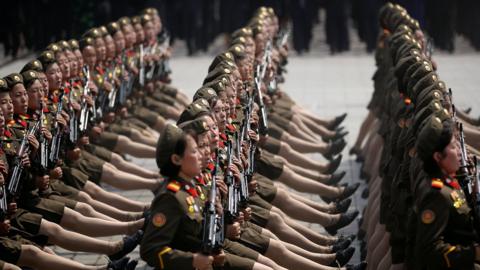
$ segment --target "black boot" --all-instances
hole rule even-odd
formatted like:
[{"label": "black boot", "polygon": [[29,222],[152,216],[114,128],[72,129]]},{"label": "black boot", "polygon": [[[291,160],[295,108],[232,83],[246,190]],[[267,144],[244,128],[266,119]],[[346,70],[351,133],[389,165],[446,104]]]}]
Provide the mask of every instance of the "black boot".
[{"label": "black boot", "polygon": [[136,267],[138,263],[138,260],[131,260],[127,265],[125,269],[128,270],[135,270]]},{"label": "black boot", "polygon": [[336,117],[335,118],[327,127],[328,129],[332,130],[338,127],[345,119],[347,115],[347,113],[345,113]]},{"label": "black boot", "polygon": [[129,257],[125,257],[123,258],[115,261],[111,261],[108,263],[107,270],[125,270],[128,263],[130,259]]},{"label": "black boot", "polygon": [[121,258],[133,251],[140,242],[141,241],[143,236],[143,232],[142,230],[138,230],[137,232],[132,235],[124,237],[123,240],[123,246],[121,250],[116,253],[109,256],[110,261],[111,260],[116,260]]},{"label": "black boot", "polygon": [[341,240],[337,240],[332,246],[332,252],[335,252],[343,250],[347,248],[351,245],[352,242],[348,239],[345,239]]},{"label": "black boot", "polygon": [[336,252],[336,260],[329,265],[334,267],[337,266],[343,266],[348,263],[350,259],[351,259],[355,251],[355,249],[356,248],[352,247],[347,248],[347,249]]},{"label": "black boot", "polygon": [[335,172],[337,170],[341,163],[342,159],[342,155],[341,154],[339,155],[331,161],[327,170],[325,173],[327,174],[331,174]]},{"label": "black boot", "polygon": [[367,267],[367,263],[365,262],[361,262],[361,263],[354,265],[346,265],[346,269],[349,270],[365,270]]},{"label": "black boot", "polygon": [[329,202],[335,201],[337,202],[345,199],[351,196],[358,188],[360,184],[358,183],[356,183],[351,185],[345,184],[340,185],[340,187],[345,187],[343,193],[338,196],[338,197],[334,198],[320,197],[327,203],[331,203]]},{"label": "black boot", "polygon": [[359,212],[356,210],[354,211],[349,213],[341,214],[340,219],[333,225],[332,225],[325,227],[325,230],[331,235],[335,235],[339,229],[340,229],[350,224],[358,216]]},{"label": "black boot", "polygon": [[337,214],[341,213],[345,213],[348,209],[351,204],[352,200],[349,198],[346,199],[335,203],[335,212],[333,212]]},{"label": "black boot", "polygon": [[332,186],[334,186],[338,184],[344,177],[347,174],[345,173],[347,172],[343,171],[339,173],[335,173],[331,175],[331,177],[325,184]]},{"label": "black boot", "polygon": [[346,144],[345,140],[341,139],[340,140],[336,140],[331,142],[329,150],[324,154],[322,155],[326,158],[330,160],[332,160],[333,156],[342,152],[346,145]]}]

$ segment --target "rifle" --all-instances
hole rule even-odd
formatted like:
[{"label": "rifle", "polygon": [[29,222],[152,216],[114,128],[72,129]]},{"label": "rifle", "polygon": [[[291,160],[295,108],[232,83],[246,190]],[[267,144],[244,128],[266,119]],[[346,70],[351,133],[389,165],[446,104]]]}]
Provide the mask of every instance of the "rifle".
[{"label": "rifle", "polygon": [[201,248],[202,252],[207,255],[218,254],[223,246],[224,238],[224,216],[217,213],[215,206],[216,202],[217,190],[215,176],[219,169],[219,160],[218,149],[217,151],[217,157],[215,170],[212,176],[212,183],[210,191],[209,199],[210,200],[206,202],[204,210],[203,229],[203,234]]},{"label": "rifle", "polygon": [[5,187],[5,183],[0,186],[0,222],[4,221],[6,216],[7,216],[8,210],[7,195]]},{"label": "rifle", "polygon": [[266,109],[265,105],[263,101],[263,94],[261,90],[261,81],[264,79],[258,74],[261,74],[261,69],[260,65],[258,65],[256,70],[255,83],[255,91],[260,111],[260,123],[259,130],[260,134],[265,135],[268,133],[268,123]]},{"label": "rifle", "polygon": [[283,28],[279,31],[277,36],[276,37],[276,47],[279,48],[284,46],[287,42],[290,34],[290,31],[287,27]]},{"label": "rifle", "polygon": [[[40,133],[39,140],[40,145],[39,149],[40,153],[40,164],[44,170],[48,168],[48,140],[46,140],[44,135],[42,134],[44,133]],[[41,132],[43,125],[44,117],[43,107],[43,103],[42,103],[40,117],[39,116],[40,127],[40,132]]]},{"label": "rifle", "polygon": [[145,68],[144,57],[145,51],[144,53],[144,48],[143,44],[140,44],[140,49],[139,70],[139,84],[143,87],[145,84]]},{"label": "rifle", "polygon": [[50,164],[56,165],[59,158],[59,154],[61,145],[61,143],[63,132],[56,119],[61,114],[63,107],[63,98],[64,92],[62,91],[59,97],[59,101],[57,106],[57,110],[55,114],[55,123],[53,128],[55,131],[55,133],[52,139],[51,148],[49,156],[49,160]]},{"label": "rifle", "polygon": [[[248,202],[248,196],[249,198],[248,189],[248,182],[247,177],[246,170],[247,169],[243,168],[243,172],[240,176],[240,182],[238,196],[239,196],[239,200],[238,202],[242,205],[240,206],[245,206]],[[239,161],[240,159],[241,161],[242,145],[243,139],[238,132],[236,134],[235,132],[236,144],[236,155]]]},{"label": "rifle", "polygon": [[69,99],[70,110],[69,133],[69,139],[71,143],[75,144],[78,139],[78,130],[79,124],[78,126],[78,121],[76,113],[71,104],[71,103],[73,99],[73,92],[72,89],[69,93],[68,97]]},{"label": "rifle", "polygon": [[8,192],[13,196],[19,195],[18,194],[20,186],[20,180],[23,173],[24,169],[22,162],[22,157],[23,159],[24,154],[29,154],[30,147],[28,139],[28,135],[33,135],[39,130],[40,121],[37,121],[26,133],[22,140],[14,160],[14,165],[8,186]]},{"label": "rifle", "polygon": [[[87,103],[86,102],[84,97],[82,99],[82,105],[80,114],[79,125],[79,130],[81,134],[85,133],[87,129],[89,118],[90,110]],[[83,72],[84,72],[86,78],[83,90],[83,95],[85,96],[89,94],[89,90],[88,86],[90,82],[90,73],[87,65],[86,64],[83,68]]]},{"label": "rifle", "polygon": [[238,216],[238,190],[233,174],[229,168],[232,163],[232,142],[228,140],[227,145],[227,157],[226,180],[225,182],[227,186],[228,190],[228,194],[226,211],[227,217],[230,221],[234,219]]}]

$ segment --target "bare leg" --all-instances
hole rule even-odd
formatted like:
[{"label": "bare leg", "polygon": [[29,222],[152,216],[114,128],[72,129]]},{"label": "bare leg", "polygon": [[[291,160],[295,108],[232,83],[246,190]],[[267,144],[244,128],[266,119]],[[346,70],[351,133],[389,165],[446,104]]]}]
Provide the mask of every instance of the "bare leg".
[{"label": "bare leg", "polygon": [[280,150],[278,154],[280,156],[284,158],[290,163],[294,165],[320,172],[325,172],[328,168],[328,166],[312,159],[305,155],[298,152],[294,150],[287,144],[283,142],[280,142]]},{"label": "bare leg", "polygon": [[22,270],[22,269],[15,265],[8,263],[4,263],[2,270]]},{"label": "bare leg", "polygon": [[113,165],[108,166],[108,163],[104,163],[103,169],[101,177],[101,181],[117,188],[124,190],[132,190],[143,189],[154,190],[159,187],[159,180],[149,179],[117,170]]},{"label": "bare leg", "polygon": [[140,158],[155,158],[156,149],[154,147],[140,143],[135,142],[127,137],[119,134],[118,138],[117,143],[114,149],[114,152],[118,152],[120,153],[127,154]]},{"label": "bare leg", "polygon": [[[329,214],[321,212],[307,205],[301,203],[289,197],[285,200],[281,201],[278,201],[278,197],[275,197],[272,203],[274,205],[278,205],[282,212],[283,212],[288,216],[294,219],[311,223],[315,223],[319,224],[323,226],[328,226],[334,224],[339,220],[340,216],[339,214]],[[273,206],[272,211],[275,211],[274,208]]]},{"label": "bare leg", "polygon": [[72,270],[102,270],[107,269],[107,265],[101,266],[87,266],[69,259],[47,253],[42,251],[36,247],[31,245],[22,245],[20,257],[17,264],[21,266],[29,267],[35,269],[63,270],[67,269]]},{"label": "bare leg", "polygon": [[266,226],[267,230],[268,229],[276,235],[280,239],[286,242],[291,243],[305,249],[310,250],[322,250],[323,247],[313,242],[294,229],[287,225],[281,216],[273,212],[270,212],[269,220]]},{"label": "bare leg", "polygon": [[335,132],[332,131],[325,127],[321,125],[319,125],[313,121],[307,118],[302,118],[297,116],[293,116],[292,120],[298,125],[300,126],[299,123],[301,123],[304,127],[309,129],[310,130],[315,134],[317,134],[323,137],[329,138],[335,135]]},{"label": "bare leg", "polygon": [[83,234],[94,237],[108,236],[115,235],[128,234],[132,234],[137,230],[142,228],[144,221],[143,219],[137,221],[131,222],[115,222],[99,219],[82,216],[82,215],[75,211],[65,207],[63,216],[60,223],[61,226],[70,230]]},{"label": "bare leg", "polygon": [[[281,195],[279,196],[283,196],[283,194],[286,194],[294,200],[296,200],[318,210],[319,211],[326,213],[330,213],[334,211],[335,211],[335,205],[332,203],[328,204],[316,202],[294,193],[289,194],[289,193],[282,188],[277,188],[277,195],[278,197],[281,192]],[[275,205],[275,206],[279,207],[276,205]]]},{"label": "bare leg", "polygon": [[93,207],[97,211],[106,215],[116,220],[125,221],[132,221],[141,218],[143,212],[130,212],[124,211],[102,202],[94,199],[86,193],[82,191],[78,195],[78,200],[87,204]]},{"label": "bare leg", "polygon": [[157,179],[160,177],[159,173],[146,169],[132,162],[130,162],[126,161],[123,157],[115,153],[112,153],[112,159],[111,157],[110,163],[120,170],[136,175],[146,178],[152,178]]},{"label": "bare leg", "polygon": [[87,217],[88,217],[105,220],[108,221],[117,221],[117,220],[101,213],[96,211],[93,207],[86,203],[80,202],[78,202],[75,207],[74,210],[78,212]]},{"label": "bare leg", "polygon": [[291,219],[287,218],[286,217],[285,222],[285,223],[293,229],[312,241],[323,247],[333,245],[338,238],[334,236],[330,236],[322,234],[319,233]]},{"label": "bare leg", "polygon": [[336,255],[334,254],[327,254],[317,253],[311,252],[294,245],[285,242],[281,242],[285,245],[285,247],[296,254],[309,259],[320,264],[327,265],[331,263],[336,259]]},{"label": "bare leg", "polygon": [[377,270],[378,269],[390,269],[392,265],[391,254],[391,249],[389,249],[388,252],[380,262],[379,262]]},{"label": "bare leg", "polygon": [[149,145],[153,147],[156,147],[157,139],[153,137],[149,136],[145,136],[144,134],[137,130],[132,128],[130,136],[131,140],[142,143],[143,144]]},{"label": "bare leg", "polygon": [[299,166],[288,163],[288,161],[284,160],[285,165],[290,168],[296,173],[304,177],[320,182],[324,183],[331,179],[331,175],[323,174],[317,171],[313,171],[309,169]]},{"label": "bare leg", "polygon": [[163,118],[159,116],[158,115],[157,120],[155,124],[152,128],[159,133],[161,133],[163,130],[166,124],[165,118],[164,120]]},{"label": "bare leg", "polygon": [[72,251],[90,252],[95,253],[109,255],[113,254],[121,250],[123,245],[123,241],[118,241],[112,242],[101,240],[90,237],[77,233],[63,229],[62,227],[54,223],[48,221],[43,218],[41,221],[39,234],[48,236],[50,243],[57,245],[65,249]]},{"label": "bare leg", "polygon": [[352,148],[359,150],[361,149],[363,142],[366,138],[368,136],[366,136],[370,129],[371,129],[373,122],[374,124],[375,117],[374,115],[370,110],[367,116],[364,121],[363,121],[359,131],[359,133],[356,140],[354,145]]},{"label": "bare leg", "polygon": [[320,137],[309,130],[305,127],[303,126],[299,126],[295,123],[294,122],[290,122],[289,128],[287,131],[291,134],[300,138],[308,140],[314,143],[319,141],[320,139]]},{"label": "bare leg", "polygon": [[387,255],[390,250],[389,240],[389,236],[387,232],[381,241],[376,243],[377,244],[375,250],[373,251],[369,261],[368,262],[371,267],[373,267],[370,269],[380,269],[382,268],[378,268],[379,264],[383,258]]},{"label": "bare leg", "polygon": [[285,142],[292,147],[292,148],[301,153],[326,153],[328,150],[328,144],[320,140],[316,142],[305,141],[305,140],[293,136],[287,132],[283,132],[280,140]]},{"label": "bare leg", "polygon": [[314,180],[309,179],[295,173],[285,165],[282,173],[278,180],[281,182],[294,189],[301,192],[312,193],[317,194],[321,196],[325,196],[329,198],[334,198],[338,196],[343,193],[343,188],[334,187],[323,184],[318,182]]},{"label": "bare leg", "polygon": [[113,206],[120,209],[127,211],[143,211],[149,207],[149,205],[140,202],[134,201],[122,196],[112,192],[108,192],[92,182],[88,181],[84,187],[84,191],[90,195],[93,198],[97,200]]},{"label": "bare leg", "polygon": [[271,269],[278,270],[288,270],[284,268],[275,263],[274,261],[267,257],[263,255],[259,254],[257,261],[261,264],[270,267]]}]

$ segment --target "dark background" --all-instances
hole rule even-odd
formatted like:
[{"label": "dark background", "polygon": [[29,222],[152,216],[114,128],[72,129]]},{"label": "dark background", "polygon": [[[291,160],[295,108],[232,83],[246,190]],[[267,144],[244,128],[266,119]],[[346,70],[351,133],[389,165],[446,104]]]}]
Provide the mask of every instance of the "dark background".
[{"label": "dark background", "polygon": [[[177,38],[187,41],[188,55],[207,50],[209,44],[220,34],[229,33],[246,24],[254,11],[260,6],[269,6],[274,8],[282,23],[292,22],[294,49],[299,53],[309,52],[313,26],[319,23],[323,24],[327,42],[332,54],[350,50],[349,31],[354,31],[365,44],[368,52],[374,51],[378,31],[377,16],[378,9],[387,1],[381,0],[14,0],[3,2],[0,20],[0,42],[4,47],[4,54],[16,57],[19,52],[40,51],[51,42],[73,37],[77,38],[88,28],[108,23],[122,16],[132,16],[138,14],[144,7],[156,7],[159,11],[163,22],[171,34],[173,43]],[[399,0],[394,1],[404,6],[414,18],[418,19],[423,27],[433,39],[438,49],[454,52],[454,39],[457,34],[464,35],[476,50],[480,50],[480,0]],[[325,13],[319,13],[319,9],[324,9]],[[318,14],[325,14],[323,19]]]}]

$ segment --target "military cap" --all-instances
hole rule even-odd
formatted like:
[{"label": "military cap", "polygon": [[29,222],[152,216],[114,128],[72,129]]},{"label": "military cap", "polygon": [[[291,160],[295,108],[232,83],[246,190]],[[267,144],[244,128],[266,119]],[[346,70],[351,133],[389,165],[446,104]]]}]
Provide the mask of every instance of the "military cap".
[{"label": "military cap", "polygon": [[218,97],[214,89],[213,89],[209,87],[202,87],[196,91],[193,97],[193,99],[194,101],[198,99],[202,98],[208,101],[209,104],[211,100]]},{"label": "military cap", "polygon": [[207,105],[204,103],[205,99],[198,99],[193,102],[187,106],[180,116],[178,121],[177,124],[179,124],[196,118],[200,115],[203,114],[207,114],[210,112],[210,108],[207,101]]},{"label": "military cap", "polygon": [[98,31],[99,30],[102,37],[104,37],[108,35],[109,35],[109,34],[108,30],[106,26],[102,25],[103,26],[98,27]]},{"label": "military cap", "polygon": [[68,42],[72,50],[78,50],[80,48],[79,45],[78,41],[75,39],[70,39]]},{"label": "military cap", "polygon": [[90,37],[85,37],[87,38],[82,38],[79,42],[80,49],[83,50],[85,47],[90,46],[94,46],[94,39]]},{"label": "military cap", "polygon": [[226,77],[228,76],[224,75],[221,75],[214,80],[204,84],[203,87],[209,87],[213,89],[214,89],[217,94],[218,95],[226,90],[226,86],[229,82],[229,81]]},{"label": "military cap", "polygon": [[34,81],[38,79],[38,76],[36,72],[32,70],[28,70],[21,73],[22,79],[23,77],[23,82],[26,87],[30,86]]},{"label": "military cap", "polygon": [[416,106],[421,106],[425,99],[430,99],[435,97],[430,97],[431,93],[437,91],[439,92],[441,96],[436,99],[443,100],[445,96],[446,95],[447,95],[446,87],[444,82],[442,81],[438,81],[433,84],[423,89],[418,90],[416,93],[415,102]]},{"label": "military cap", "polygon": [[182,130],[176,126],[171,124],[167,124],[160,137],[157,143],[156,154],[156,162],[159,169],[166,165],[169,161],[172,154],[174,154],[176,148],[178,143],[184,135]]},{"label": "military cap", "polygon": [[68,50],[72,50],[72,49],[70,45],[67,41],[63,40],[62,40],[58,42],[57,41],[57,45],[61,48],[62,51]]},{"label": "military cap", "polygon": [[412,95],[414,101],[415,101],[417,96],[419,95],[422,90],[433,85],[439,80],[437,74],[435,73],[431,73],[420,79],[414,86],[412,90],[411,97]]},{"label": "military cap", "polygon": [[422,108],[418,111],[415,114],[415,116],[413,120],[413,125],[412,125],[416,131],[419,131],[420,124],[431,115],[439,111],[444,109],[440,102],[437,100],[432,100],[428,105]]},{"label": "military cap", "polygon": [[238,45],[236,44],[244,45],[246,44],[246,40],[245,37],[241,36],[234,38],[231,42],[232,45]]},{"label": "military cap", "polygon": [[235,31],[231,34],[231,38],[234,39],[240,37],[252,37],[253,33],[251,28],[249,27],[244,27]]},{"label": "military cap", "polygon": [[412,53],[400,59],[395,66],[394,71],[394,73],[398,80],[399,85],[399,89],[403,89],[403,85],[401,82],[401,80],[407,69],[417,62],[421,62],[423,59],[420,54]]},{"label": "military cap", "polygon": [[121,30],[120,27],[119,23],[115,22],[112,22],[110,23],[106,26],[108,31],[112,36],[116,33]]},{"label": "military cap", "polygon": [[444,95],[441,90],[435,89],[434,89],[430,91],[423,91],[421,95],[422,96],[418,96],[415,103],[416,111],[420,110],[426,106],[431,102],[435,100],[439,102],[441,104],[443,104],[444,100]]},{"label": "military cap", "polygon": [[54,53],[60,52],[64,50],[56,43],[52,43],[50,44],[46,47],[46,50],[49,50],[53,52]]},{"label": "military cap", "polygon": [[89,37],[94,39],[102,37],[102,35],[101,31],[97,28],[92,28],[90,29],[81,36],[84,38],[85,38]]},{"label": "military cap", "polygon": [[411,77],[411,76],[423,63],[423,59],[422,57],[421,61],[416,62],[409,66],[404,73],[402,78],[399,78],[400,82],[399,81],[399,85],[401,84],[403,88],[406,92],[408,82],[410,81]]},{"label": "military cap", "polygon": [[447,119],[443,120],[438,117],[433,115],[429,118],[425,120],[425,124],[419,132],[417,137],[416,148],[418,156],[423,160],[431,159],[434,152],[438,151],[437,147],[443,131],[447,127],[453,129],[454,125],[451,119]]},{"label": "military cap", "polygon": [[205,84],[217,79],[223,75],[229,75],[232,73],[232,69],[230,68],[219,66],[218,66],[207,74],[206,78],[204,79],[203,84]]},{"label": "military cap", "polygon": [[43,68],[42,63],[38,60],[36,59],[29,62],[24,66],[20,72],[21,73],[25,72],[23,71],[33,70],[37,72],[43,72]]},{"label": "military cap", "polygon": [[192,130],[198,135],[206,132],[210,130],[209,129],[207,122],[203,119],[199,118],[197,119],[196,119],[184,122],[177,127],[181,128],[183,131]]},{"label": "military cap", "polygon": [[380,8],[379,13],[379,20],[380,24],[383,28],[387,28],[388,26],[388,22],[389,18],[394,11],[394,6],[392,3],[388,2]]},{"label": "military cap", "polygon": [[46,70],[50,64],[56,63],[54,52],[48,50],[43,52],[42,52],[37,59],[40,61],[43,67],[43,71],[47,71]]},{"label": "military cap", "polygon": [[118,25],[119,23],[120,27],[123,27],[127,25],[131,25],[131,21],[129,17],[122,17],[118,20]]},{"label": "military cap", "polygon": [[17,84],[23,84],[23,79],[21,74],[17,73],[12,73],[5,77],[4,78],[7,83],[7,85],[10,90]]},{"label": "military cap", "polygon": [[235,59],[242,59],[246,57],[245,48],[243,45],[237,44],[232,46],[227,50],[232,53]]},{"label": "military cap", "polygon": [[419,81],[425,77],[430,76],[434,77],[431,79],[437,81],[439,79],[434,71],[433,72],[431,66],[425,65],[425,61],[423,61],[422,66],[418,67],[416,71],[412,73],[409,80],[408,81],[406,90],[410,95],[414,95],[413,88]]},{"label": "military cap", "polygon": [[255,36],[260,33],[263,33],[264,30],[262,24],[258,23],[260,24],[255,24],[251,26],[252,30],[253,36]]},{"label": "military cap", "polygon": [[148,14],[144,14],[140,17],[141,21],[141,24],[144,25],[147,23],[152,21],[152,16],[151,16]]},{"label": "military cap", "polygon": [[131,22],[132,26],[134,24],[141,24],[141,17],[139,16],[135,16],[131,17]]},{"label": "military cap", "polygon": [[154,15],[158,15],[158,10],[156,8],[150,7],[151,8],[147,8],[142,11],[142,14],[147,14],[152,16]]},{"label": "military cap", "polygon": [[9,90],[8,84],[7,83],[5,79],[1,78],[0,79],[0,92],[8,92]]}]

